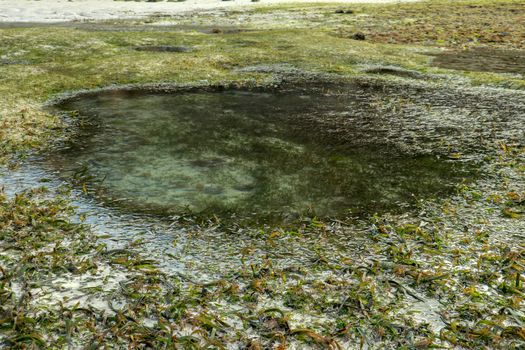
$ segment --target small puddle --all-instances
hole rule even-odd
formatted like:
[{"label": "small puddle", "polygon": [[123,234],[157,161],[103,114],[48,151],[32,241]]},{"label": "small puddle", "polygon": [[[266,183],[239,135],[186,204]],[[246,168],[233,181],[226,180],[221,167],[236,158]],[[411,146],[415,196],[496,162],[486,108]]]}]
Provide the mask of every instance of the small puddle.
[{"label": "small puddle", "polygon": [[232,215],[260,219],[308,216],[343,216],[364,211],[371,212],[396,208],[402,203],[410,203],[417,199],[447,193],[467,175],[467,169],[461,164],[440,160],[432,155],[408,155],[380,140],[363,144],[363,135],[352,136],[347,129],[336,130],[316,121],[328,115],[348,113],[352,95],[340,96],[235,91],[217,92],[192,92],[172,94],[129,93],[120,91],[78,98],[62,105],[61,110],[78,111],[83,121],[78,133],[72,142],[48,160],[64,177],[79,179],[91,188],[98,188],[97,194],[104,202],[135,211],[166,214],[182,214],[190,212],[207,216],[216,215],[227,217]]},{"label": "small puddle", "polygon": [[449,69],[469,71],[476,71],[519,74],[525,75],[525,51],[517,50],[507,50],[484,48],[477,48],[460,51],[446,51],[442,53],[436,54],[432,64],[438,67]]}]

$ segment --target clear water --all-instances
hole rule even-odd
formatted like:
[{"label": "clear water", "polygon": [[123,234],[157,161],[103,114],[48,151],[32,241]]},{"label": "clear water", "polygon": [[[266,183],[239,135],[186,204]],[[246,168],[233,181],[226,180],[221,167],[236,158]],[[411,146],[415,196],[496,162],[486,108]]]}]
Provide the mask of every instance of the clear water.
[{"label": "clear water", "polygon": [[342,216],[358,212],[391,209],[414,200],[447,192],[465,176],[465,169],[456,164],[438,159],[434,156],[409,156],[379,141],[363,144],[361,133],[354,141],[351,137],[338,137],[345,132],[315,121],[330,115],[348,113],[348,97],[290,94],[277,94],[230,91],[226,92],[201,92],[174,94],[137,94],[118,92],[81,98],[60,107],[66,110],[77,110],[83,121],[80,131],[71,144],[49,159],[65,178],[82,178],[89,189],[98,188],[97,195],[105,201],[131,210],[168,214],[190,213],[209,215],[263,218],[285,218],[303,215]]}]

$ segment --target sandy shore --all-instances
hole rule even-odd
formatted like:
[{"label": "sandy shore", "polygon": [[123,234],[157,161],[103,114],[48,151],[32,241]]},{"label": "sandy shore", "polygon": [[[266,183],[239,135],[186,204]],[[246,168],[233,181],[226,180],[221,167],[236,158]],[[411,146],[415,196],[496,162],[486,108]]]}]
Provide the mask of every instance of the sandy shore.
[{"label": "sandy shore", "polygon": [[262,0],[256,3],[249,0],[235,0],[231,1],[211,0],[189,0],[181,2],[147,2],[100,0],[0,0],[0,22],[59,22],[81,20],[98,20],[122,18],[138,18],[154,14],[174,14],[198,10],[207,10],[258,5],[262,6],[280,3],[336,2],[343,3],[377,3],[410,2],[419,0],[341,0],[337,1],[331,0]]}]

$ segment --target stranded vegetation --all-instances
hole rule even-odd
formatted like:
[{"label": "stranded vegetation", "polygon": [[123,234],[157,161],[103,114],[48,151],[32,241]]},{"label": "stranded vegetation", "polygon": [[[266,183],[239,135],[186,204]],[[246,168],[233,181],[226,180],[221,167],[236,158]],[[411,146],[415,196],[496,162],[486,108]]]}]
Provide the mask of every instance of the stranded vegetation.
[{"label": "stranded vegetation", "polygon": [[[524,282],[525,148],[517,134],[490,134],[481,153],[469,153],[448,145],[446,137],[441,144],[450,158],[460,161],[469,154],[479,155],[481,175],[474,183],[460,183],[451,197],[420,202],[413,211],[345,220],[323,220],[300,216],[293,226],[224,227],[218,217],[202,221],[190,216],[171,217],[171,224],[184,229],[191,244],[202,247],[217,230],[248,243],[228,258],[239,262],[212,279],[199,280],[205,269],[166,273],[158,259],[144,253],[146,243],[138,234],[119,247],[111,246],[111,238],[83,219],[70,202],[76,187],[46,185],[48,180],[41,177],[39,186],[18,190],[16,182],[3,181],[32,155],[66,134],[72,123],[46,111],[42,104],[56,94],[111,85],[199,82],[208,86],[231,80],[254,86],[278,84],[292,72],[308,82],[317,79],[319,73],[349,78],[368,73],[385,84],[420,84],[471,91],[477,85],[481,104],[486,93],[513,108],[497,110],[511,121],[523,119],[523,75],[488,72],[453,71],[431,66],[429,54],[447,48],[482,45],[494,49],[523,50],[523,5],[515,0],[492,1],[438,1],[401,5],[356,5],[341,15],[339,5],[294,5],[262,7],[244,11],[203,13],[199,18],[154,16],[145,24],[139,21],[58,25],[41,28],[3,26],[0,30],[0,154],[3,160],[0,200],[0,345],[9,348],[152,348],[156,349],[377,348],[522,348],[525,344]],[[389,113],[415,108],[406,98],[395,97],[376,101],[373,107]],[[187,25],[201,20],[206,28],[226,28],[244,20],[242,31],[202,30]],[[192,263],[206,262],[211,270],[220,261],[207,261],[204,254]],[[394,67],[418,74],[390,74]],[[364,34],[365,40],[348,39],[358,31]],[[291,256],[280,248],[298,247]],[[163,50],[167,47],[186,47],[192,50]],[[443,110],[443,122],[454,119]],[[487,119],[495,112],[487,106]]]}]

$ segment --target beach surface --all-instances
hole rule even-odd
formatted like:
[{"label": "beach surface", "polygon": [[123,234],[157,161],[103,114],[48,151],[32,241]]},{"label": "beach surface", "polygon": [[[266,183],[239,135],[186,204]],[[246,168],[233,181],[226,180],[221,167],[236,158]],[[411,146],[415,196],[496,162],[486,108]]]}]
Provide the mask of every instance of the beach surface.
[{"label": "beach surface", "polygon": [[419,0],[341,0],[337,1],[329,0],[263,0],[255,2],[248,0],[223,1],[219,0],[194,0],[169,2],[165,1],[161,2],[97,0],[0,0],[0,22],[29,22],[46,23],[78,21],[122,19],[140,18],[155,15],[173,15],[195,11],[231,8],[239,8],[256,5],[261,6],[285,3],[381,3],[414,2]]}]

